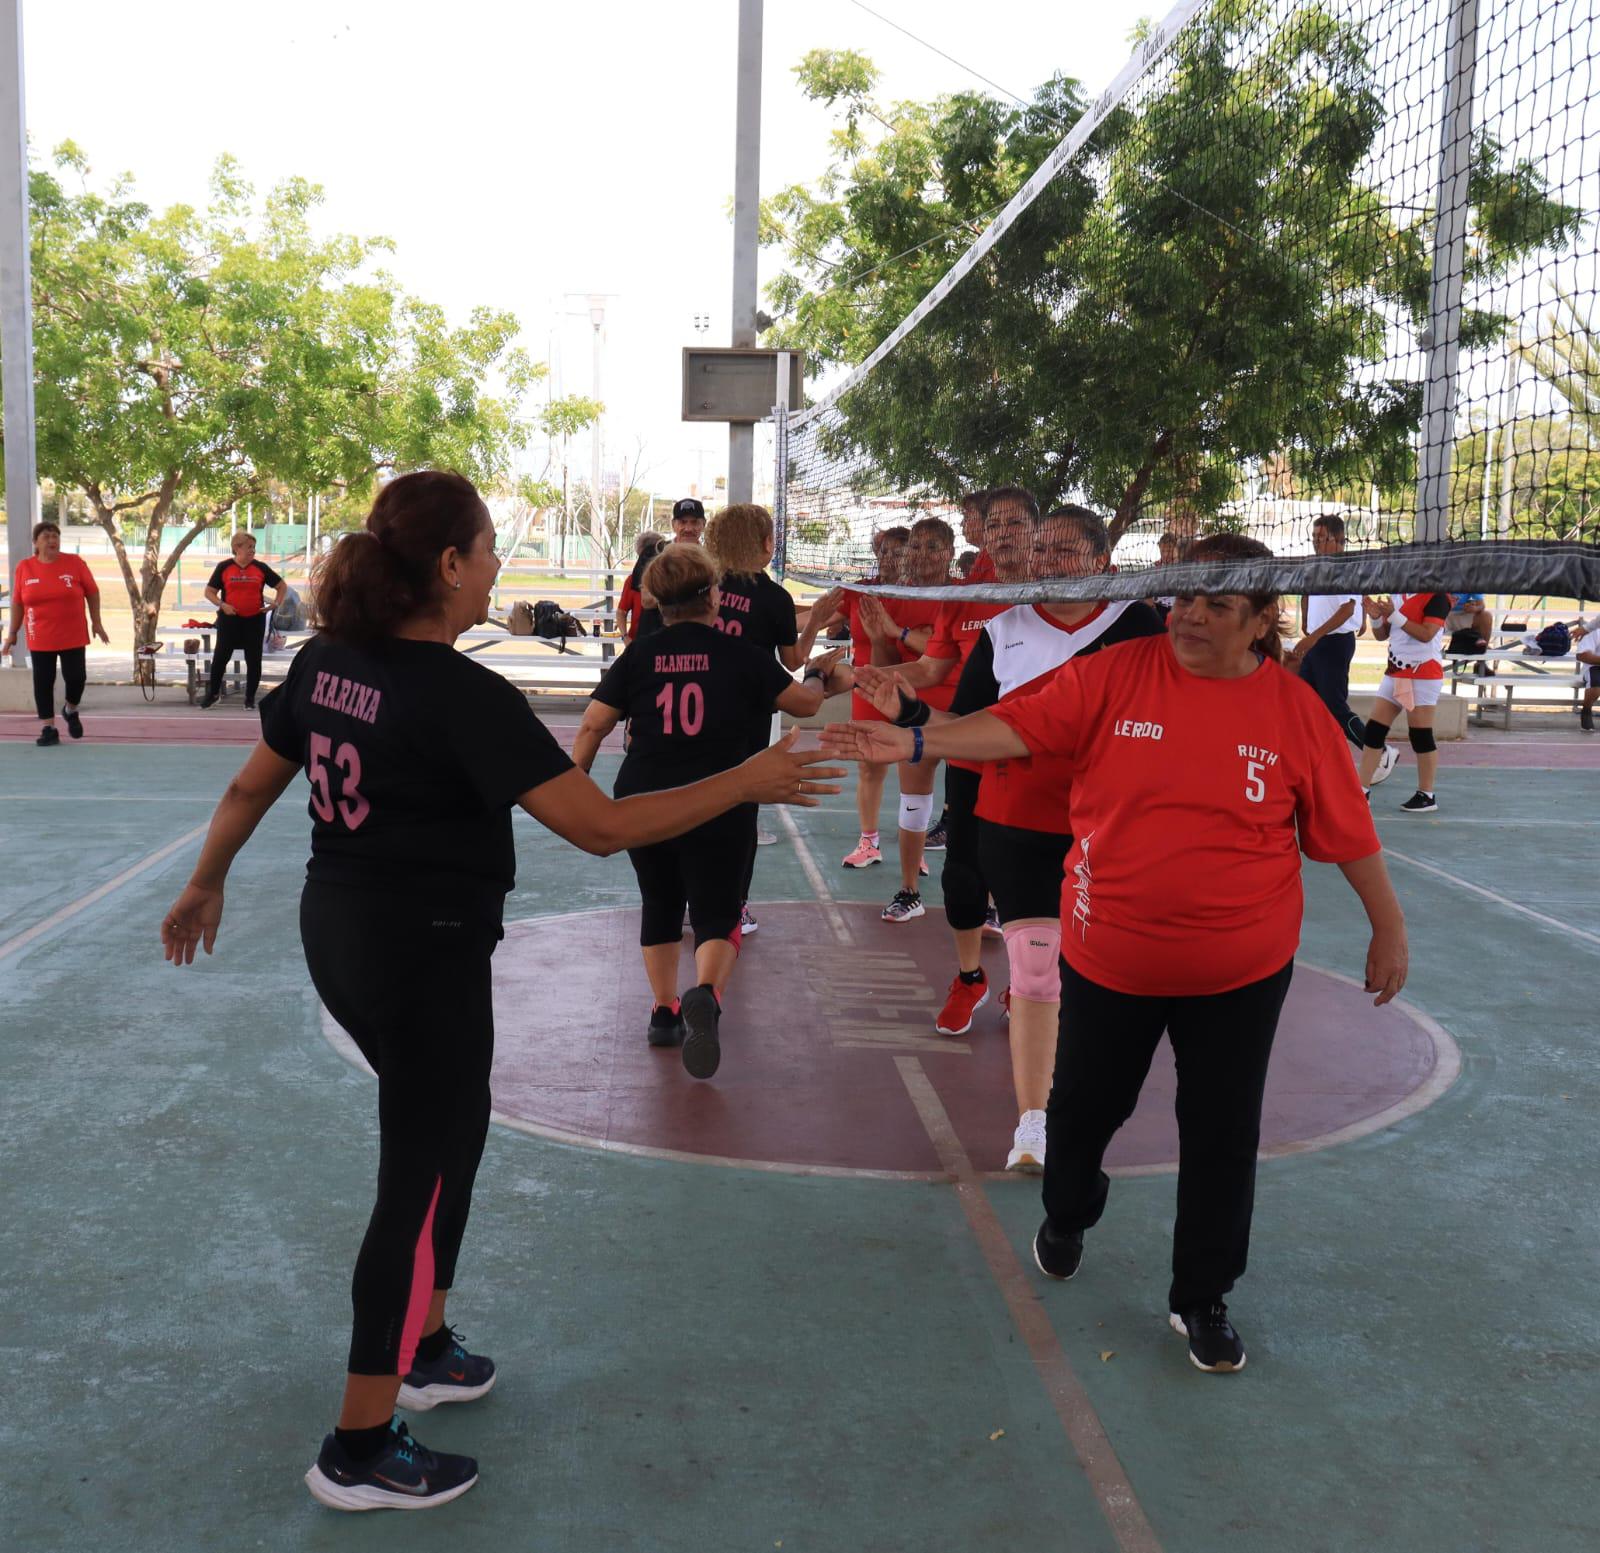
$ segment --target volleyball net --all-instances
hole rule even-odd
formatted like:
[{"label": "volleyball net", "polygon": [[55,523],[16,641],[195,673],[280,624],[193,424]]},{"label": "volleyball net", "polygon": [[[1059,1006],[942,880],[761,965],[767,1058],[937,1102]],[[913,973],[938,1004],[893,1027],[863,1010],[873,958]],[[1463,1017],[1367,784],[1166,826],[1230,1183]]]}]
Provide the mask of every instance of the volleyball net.
[{"label": "volleyball net", "polygon": [[[891,150],[865,140],[808,209],[837,208],[827,245],[798,256],[770,293],[781,311],[768,342],[803,347],[822,369],[809,408],[775,411],[777,560],[786,575],[815,583],[879,582],[874,535],[931,516],[950,522],[961,554],[959,501],[965,492],[1022,485],[1044,509],[1086,505],[1108,521],[1115,573],[966,584],[952,571],[951,596],[1027,599],[1212,591],[1413,591],[1436,588],[1600,598],[1600,95],[1593,52],[1596,0],[1181,0],[1095,102],[1058,76],[1024,106],[967,96],[935,107],[916,198],[869,201]],[[1180,559],[1191,539],[1222,530],[1258,537],[1271,558],[1206,564]],[[1342,520],[1345,555],[1315,555],[1311,529],[1326,514]],[[908,275],[943,275],[908,312]]]}]

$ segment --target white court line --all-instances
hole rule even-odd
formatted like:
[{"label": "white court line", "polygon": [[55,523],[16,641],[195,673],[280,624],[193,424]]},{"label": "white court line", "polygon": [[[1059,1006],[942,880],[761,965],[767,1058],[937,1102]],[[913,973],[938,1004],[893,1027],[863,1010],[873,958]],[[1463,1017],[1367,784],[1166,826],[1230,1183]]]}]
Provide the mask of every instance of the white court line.
[{"label": "white court line", "polygon": [[191,842],[204,835],[209,827],[209,821],[179,837],[77,900],[60,909],[22,933],[0,942],[0,961],[9,958],[55,927],[77,915],[132,880],[165,860]]},{"label": "white court line", "polygon": [[848,925],[815,859],[788,808],[779,807],[779,817],[788,833],[808,882],[822,907],[836,941],[843,946],[851,945],[852,939]]},{"label": "white court line", "polygon": [[[1596,821],[1573,821],[1549,819],[1442,815],[1436,813],[1427,815],[1426,824],[1443,824],[1503,827],[1508,826],[1542,828],[1576,828],[1595,831]],[[1416,828],[1417,820],[1406,816],[1379,814],[1376,818],[1404,829]]]},{"label": "white court line", "polygon": [[[116,805],[139,803],[146,804],[177,803],[206,803],[214,805],[217,801],[217,795],[191,796],[187,795],[153,796],[120,797],[110,801]],[[36,803],[48,803],[52,802],[82,804],[89,800],[82,795],[0,793],[0,802],[9,801]]]},{"label": "white court line", "polygon": [[1571,924],[1532,909],[1493,891],[1463,880],[1446,870],[1399,852],[1385,845],[1383,854],[1449,882],[1455,889],[1468,891],[1520,915],[1600,948],[1600,936]]}]

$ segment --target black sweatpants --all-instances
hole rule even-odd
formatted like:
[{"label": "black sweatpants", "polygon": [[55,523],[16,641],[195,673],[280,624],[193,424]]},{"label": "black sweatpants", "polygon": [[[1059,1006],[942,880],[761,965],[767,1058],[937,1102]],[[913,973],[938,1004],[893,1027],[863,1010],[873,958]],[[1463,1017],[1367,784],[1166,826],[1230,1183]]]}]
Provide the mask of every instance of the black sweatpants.
[{"label": "black sweatpants", "polygon": [[218,615],[215,627],[215,648],[212,658],[206,700],[213,700],[220,695],[226,670],[235,650],[242,651],[246,661],[246,701],[254,702],[261,678],[264,635],[267,616],[264,612],[253,616]]},{"label": "black sweatpants", "polygon": [[1352,632],[1336,632],[1322,637],[1307,653],[1302,661],[1301,678],[1313,688],[1339,724],[1346,738],[1358,747],[1363,745],[1365,721],[1352,711],[1348,701],[1350,669],[1358,637]]},{"label": "black sweatpants", "polygon": [[946,920],[953,931],[972,930],[983,926],[987,912],[988,890],[979,861],[979,823],[975,813],[981,774],[947,764],[945,777],[946,847],[940,876]]},{"label": "black sweatpants", "polygon": [[75,708],[81,701],[86,683],[86,648],[78,647],[54,652],[40,652],[29,649],[36,711],[41,721],[51,721],[54,716],[54,688],[58,661],[62,677],[65,702]]},{"label": "black sweatpants", "polygon": [[1059,1036],[1048,1113],[1043,1202],[1052,1227],[1066,1233],[1087,1229],[1100,1221],[1110,1185],[1100,1163],[1112,1137],[1132,1113],[1160,1038],[1166,1031],[1176,1060],[1180,1154],[1169,1309],[1186,1311],[1222,1298],[1246,1269],[1264,1085],[1278,1019],[1292,978],[1293,961],[1268,977],[1224,993],[1190,997],[1144,997],[1112,991],[1081,976],[1063,959]]},{"label": "black sweatpants", "polygon": [[730,938],[740,919],[755,847],[757,805],[745,803],[678,837],[627,851],[638,881],[641,897],[640,945],[644,947],[678,942],[681,938],[686,907],[697,947],[709,940]]},{"label": "black sweatpants", "polygon": [[302,894],[300,920],[305,956],[316,992],[377,1073],[380,1140],[376,1200],[355,1266],[352,1288],[354,1320],[348,1370],[360,1375],[404,1375],[411,1367],[432,1292],[451,1287],[489,1121],[493,1026],[489,961],[500,936],[498,927],[462,922],[455,910],[307,880]]}]

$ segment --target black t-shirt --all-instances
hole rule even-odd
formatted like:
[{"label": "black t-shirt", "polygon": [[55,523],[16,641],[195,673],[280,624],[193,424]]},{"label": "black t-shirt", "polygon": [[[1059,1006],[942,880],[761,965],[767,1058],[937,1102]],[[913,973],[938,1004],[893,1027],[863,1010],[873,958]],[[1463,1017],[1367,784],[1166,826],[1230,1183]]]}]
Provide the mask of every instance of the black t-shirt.
[{"label": "black t-shirt", "polygon": [[[718,629],[766,652],[797,644],[798,632],[794,601],[788,592],[766,574],[730,574],[724,576],[720,584],[721,602]],[[750,742],[752,751],[763,748],[770,742],[771,714],[769,709],[754,713],[750,720]]]},{"label": "black t-shirt", "polygon": [[498,924],[516,873],[510,809],[520,795],[572,769],[571,760],[511,683],[445,644],[390,638],[366,648],[344,645],[319,636],[300,649],[283,684],[261,701],[262,738],[274,752],[303,766],[311,783],[312,851],[307,872],[311,879],[410,897],[476,920]]},{"label": "black t-shirt", "polygon": [[769,718],[776,700],[792,682],[789,673],[769,654],[706,624],[687,622],[664,627],[648,641],[637,639],[611,665],[592,697],[630,719],[631,742],[615,783],[616,796],[663,790],[696,781],[737,765],[750,754],[750,730],[754,717]]},{"label": "black t-shirt", "polygon": [[264,613],[264,592],[267,587],[277,588],[283,585],[283,578],[263,562],[255,558],[244,567],[232,559],[218,563],[206,586],[221,595],[223,600],[241,617],[252,617]]}]

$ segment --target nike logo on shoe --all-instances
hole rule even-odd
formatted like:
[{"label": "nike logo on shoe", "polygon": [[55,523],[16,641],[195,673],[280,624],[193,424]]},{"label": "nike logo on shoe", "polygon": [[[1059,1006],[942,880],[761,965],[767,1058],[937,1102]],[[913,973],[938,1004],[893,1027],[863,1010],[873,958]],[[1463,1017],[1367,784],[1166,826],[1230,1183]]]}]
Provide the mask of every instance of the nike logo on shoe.
[{"label": "nike logo on shoe", "polygon": [[372,1475],[376,1481],[396,1491],[419,1497],[427,1495],[429,1491],[429,1483],[424,1475],[416,1484],[408,1484],[395,1481],[378,1473]]}]

